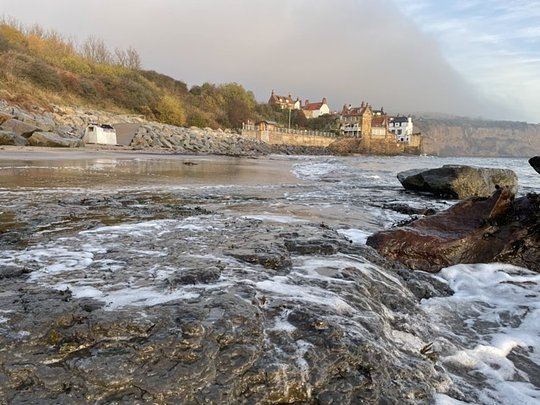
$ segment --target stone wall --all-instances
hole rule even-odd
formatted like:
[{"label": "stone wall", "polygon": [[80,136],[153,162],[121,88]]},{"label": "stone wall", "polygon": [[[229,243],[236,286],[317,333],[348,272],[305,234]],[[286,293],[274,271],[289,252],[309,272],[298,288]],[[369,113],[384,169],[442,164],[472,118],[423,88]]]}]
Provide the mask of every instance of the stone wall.
[{"label": "stone wall", "polygon": [[243,130],[242,135],[248,138],[274,145],[304,146],[313,147],[326,147],[335,141],[335,137],[324,136],[295,133],[288,133],[273,131],[263,131]]},{"label": "stone wall", "polygon": [[393,137],[376,137],[354,138],[347,138],[343,137],[336,140],[327,147],[332,152],[342,154],[362,154],[385,155],[393,155],[410,154],[417,155],[422,153],[421,147],[412,146],[402,143],[397,143]]}]

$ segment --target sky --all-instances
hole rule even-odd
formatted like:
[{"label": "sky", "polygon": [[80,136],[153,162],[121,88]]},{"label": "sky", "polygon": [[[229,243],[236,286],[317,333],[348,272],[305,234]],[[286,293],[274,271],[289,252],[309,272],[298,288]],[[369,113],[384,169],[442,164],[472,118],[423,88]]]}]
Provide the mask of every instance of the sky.
[{"label": "sky", "polygon": [[190,86],[206,82],[217,83],[236,82],[253,91],[258,101],[267,101],[273,89],[278,95],[289,95],[313,102],[326,97],[332,109],[340,110],[344,104],[360,105],[363,100],[394,114],[442,113],[451,115],[540,122],[540,0],[203,0],[0,0],[0,9],[5,17],[15,19],[26,26],[36,24],[54,30],[79,43],[91,36],[103,39],[111,49],[133,47],[139,52],[145,69],[155,70],[185,82]]}]

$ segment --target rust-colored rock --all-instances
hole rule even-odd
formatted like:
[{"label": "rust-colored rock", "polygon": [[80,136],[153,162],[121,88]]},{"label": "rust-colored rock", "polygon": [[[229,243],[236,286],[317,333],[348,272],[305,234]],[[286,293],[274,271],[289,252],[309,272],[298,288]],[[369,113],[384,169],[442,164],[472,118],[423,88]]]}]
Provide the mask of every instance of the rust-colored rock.
[{"label": "rust-colored rock", "polygon": [[375,234],[368,238],[367,244],[384,256],[402,263],[412,269],[436,272],[445,267],[460,263],[504,262],[526,267],[540,273],[540,196],[534,194],[514,200],[514,194],[508,189],[499,189],[488,199],[470,199],[459,203],[444,212],[417,220],[408,225]]}]

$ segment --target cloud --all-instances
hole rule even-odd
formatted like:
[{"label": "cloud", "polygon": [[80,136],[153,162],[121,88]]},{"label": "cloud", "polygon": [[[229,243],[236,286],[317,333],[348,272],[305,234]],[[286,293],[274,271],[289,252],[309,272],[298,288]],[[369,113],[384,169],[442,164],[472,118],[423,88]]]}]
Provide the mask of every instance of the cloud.
[{"label": "cloud", "polygon": [[445,57],[453,67],[474,86],[491,100],[506,105],[509,112],[514,118],[521,118],[540,123],[540,81],[538,77],[540,70],[540,30],[537,25],[540,15],[540,0],[517,0],[510,2],[503,0],[480,1],[472,0],[451,1],[447,0],[436,2],[425,0],[394,0],[401,11],[421,28],[424,33],[434,38]]},{"label": "cloud", "polygon": [[[346,0],[327,1],[321,0],[230,0],[226,2],[215,0],[155,0],[151,2],[143,0],[122,1],[118,0],[50,0],[46,2],[35,0],[0,0],[0,6],[25,24],[36,23],[82,40],[90,35],[101,37],[113,48],[133,46],[141,54],[144,66],[170,75],[191,85],[207,81],[217,83],[235,81],[254,91],[259,101],[267,100],[272,90],[314,101],[326,96],[332,107],[338,109],[345,103],[359,104],[364,100],[393,112],[407,113],[428,111],[498,118],[523,118],[478,94],[473,85],[474,77],[463,78],[450,63],[461,60],[458,52],[447,58],[440,50],[450,33],[462,28],[458,21],[447,19],[445,25],[431,25],[445,39],[438,43],[424,33],[390,1]],[[427,19],[433,10],[426,1],[407,1],[407,10]],[[482,3],[459,1],[456,13]],[[500,37],[490,32],[480,42],[498,41]],[[534,34],[532,30],[525,33],[530,36]]]}]

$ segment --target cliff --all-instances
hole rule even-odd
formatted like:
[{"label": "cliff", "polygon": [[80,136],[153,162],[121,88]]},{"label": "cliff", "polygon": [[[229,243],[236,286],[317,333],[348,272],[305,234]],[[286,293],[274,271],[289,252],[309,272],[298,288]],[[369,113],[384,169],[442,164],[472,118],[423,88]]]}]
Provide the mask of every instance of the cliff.
[{"label": "cliff", "polygon": [[430,155],[451,156],[512,156],[517,157],[530,156],[532,152],[540,150],[540,124],[528,124],[524,122],[494,121],[479,120],[464,118],[434,119],[429,118],[415,118],[415,126],[423,135],[423,152]]}]

